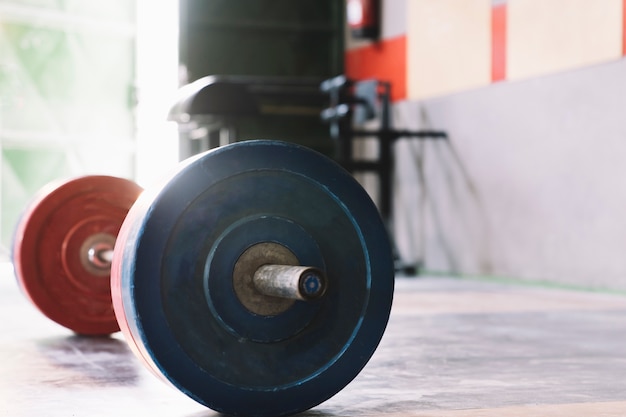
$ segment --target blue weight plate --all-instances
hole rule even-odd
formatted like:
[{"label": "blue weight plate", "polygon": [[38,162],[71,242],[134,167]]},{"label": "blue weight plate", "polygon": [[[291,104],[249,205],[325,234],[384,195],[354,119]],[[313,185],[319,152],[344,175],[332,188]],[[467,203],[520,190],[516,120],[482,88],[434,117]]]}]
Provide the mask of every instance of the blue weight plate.
[{"label": "blue weight plate", "polygon": [[[352,176],[326,157],[298,145],[269,141],[246,141],[215,149],[184,162],[161,188],[144,193],[128,214],[117,240],[112,270],[112,291],[117,318],[134,351],[156,373],[195,400],[215,410],[228,414],[256,416],[282,416],[304,411],[332,397],[358,375],[376,349],[386,327],[393,296],[394,272],[389,239],[374,203]],[[327,273],[328,289],[321,299],[311,302],[298,301],[278,314],[264,315],[251,312],[240,302],[233,285],[233,270],[241,254],[249,248],[268,241],[289,249],[300,264],[320,268]]]}]

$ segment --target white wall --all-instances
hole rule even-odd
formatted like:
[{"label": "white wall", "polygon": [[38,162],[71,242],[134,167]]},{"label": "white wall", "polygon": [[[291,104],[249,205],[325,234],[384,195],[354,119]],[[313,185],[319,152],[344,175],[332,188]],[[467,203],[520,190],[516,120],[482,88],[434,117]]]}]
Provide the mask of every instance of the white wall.
[{"label": "white wall", "polygon": [[446,142],[400,141],[396,146],[396,239],[404,260],[423,259],[426,270],[504,276],[533,280],[543,280],[586,287],[626,290],[626,59],[610,63],[521,81],[508,82],[430,100],[401,102],[394,106],[396,125],[409,128],[433,128],[446,130],[451,138]]}]

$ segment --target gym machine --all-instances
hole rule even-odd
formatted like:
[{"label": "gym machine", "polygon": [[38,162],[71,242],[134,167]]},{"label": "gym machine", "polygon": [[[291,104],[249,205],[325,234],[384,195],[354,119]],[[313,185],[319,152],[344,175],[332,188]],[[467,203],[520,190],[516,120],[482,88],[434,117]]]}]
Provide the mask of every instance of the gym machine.
[{"label": "gym machine", "polygon": [[182,87],[168,115],[168,120],[177,122],[179,130],[179,156],[181,160],[211,149],[241,140],[249,139],[268,138],[302,144],[320,151],[332,147],[330,140],[324,143],[328,136],[323,125],[319,124],[319,114],[326,105],[326,96],[318,88],[323,79],[313,78],[228,75],[210,75],[199,79]]},{"label": "gym machine", "polygon": [[[375,79],[359,81],[351,80],[342,75],[321,82],[321,89],[329,98],[330,105],[321,114],[322,120],[330,125],[330,134],[336,145],[335,160],[351,173],[362,172],[372,172],[378,175],[380,200],[377,205],[391,235],[393,183],[393,146],[400,138],[419,139],[447,139],[447,132],[438,130],[398,130],[393,128],[391,116],[391,83]],[[377,160],[365,160],[354,158],[354,141],[374,137],[378,142],[379,155]],[[396,253],[396,270],[412,275],[419,273],[419,265],[407,265],[402,263]],[[365,122],[380,118],[379,129],[360,129]]]}]

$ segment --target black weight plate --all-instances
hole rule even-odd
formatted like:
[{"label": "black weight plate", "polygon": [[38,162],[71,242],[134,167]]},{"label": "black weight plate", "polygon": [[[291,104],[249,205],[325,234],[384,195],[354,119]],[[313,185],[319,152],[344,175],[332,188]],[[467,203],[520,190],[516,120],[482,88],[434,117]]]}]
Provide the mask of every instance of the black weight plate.
[{"label": "black weight plate", "polygon": [[[387,323],[393,295],[393,263],[388,236],[376,208],[365,191],[346,171],[324,156],[297,145],[268,141],[247,141],[219,148],[186,161],[161,189],[143,194],[127,216],[116,244],[112,276],[113,299],[119,322],[131,345],[148,366],[193,399],[217,411],[235,415],[274,416],[293,414],[311,408],[336,394],[360,372],[376,349]],[[275,242],[289,249],[301,264],[326,270],[329,284],[325,296],[313,302],[298,301],[282,313],[268,317],[252,313],[239,302],[232,283],[233,267],[244,250],[261,242]]]}]

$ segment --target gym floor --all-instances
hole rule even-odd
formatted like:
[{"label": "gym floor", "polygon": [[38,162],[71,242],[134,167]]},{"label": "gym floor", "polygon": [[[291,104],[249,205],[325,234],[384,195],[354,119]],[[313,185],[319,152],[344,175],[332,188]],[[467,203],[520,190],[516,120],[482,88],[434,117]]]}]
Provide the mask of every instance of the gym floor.
[{"label": "gym floor", "polygon": [[[626,296],[441,277],[397,278],[394,305],[388,329],[379,348],[366,368],[349,386],[328,401],[301,415],[319,417],[324,416],[517,417],[626,416]],[[150,374],[132,355],[121,336],[106,338],[87,338],[77,337],[43,317],[20,295],[10,265],[2,264],[0,275],[0,307],[3,318],[0,336],[0,415],[13,417],[100,416],[204,417],[218,414],[197,404]]]}]

